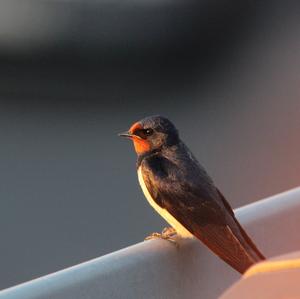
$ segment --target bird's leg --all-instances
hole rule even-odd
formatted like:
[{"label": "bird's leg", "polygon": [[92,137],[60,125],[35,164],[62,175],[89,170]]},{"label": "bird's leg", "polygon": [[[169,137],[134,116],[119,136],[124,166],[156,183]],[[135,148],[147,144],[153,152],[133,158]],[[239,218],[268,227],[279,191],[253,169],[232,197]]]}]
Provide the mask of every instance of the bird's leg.
[{"label": "bird's leg", "polygon": [[168,237],[173,237],[177,235],[177,234],[176,230],[172,227],[165,227],[162,232],[162,235]]},{"label": "bird's leg", "polygon": [[162,233],[156,233],[158,232],[153,233],[149,236],[144,239],[147,240],[156,239],[158,238],[163,239],[169,241],[177,246],[178,246],[178,244],[176,240],[176,234],[177,236],[176,230],[172,227],[167,227],[163,229]]}]

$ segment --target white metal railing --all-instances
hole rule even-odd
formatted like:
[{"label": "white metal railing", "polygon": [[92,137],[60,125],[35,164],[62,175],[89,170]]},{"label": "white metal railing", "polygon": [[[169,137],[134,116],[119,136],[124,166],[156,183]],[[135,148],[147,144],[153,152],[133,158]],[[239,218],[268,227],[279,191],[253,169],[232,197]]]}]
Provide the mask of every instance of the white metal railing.
[{"label": "white metal railing", "polygon": [[[77,299],[81,298],[88,299],[162,298],[166,299],[187,298],[203,298],[207,299],[216,298],[229,286],[241,276],[237,273],[210,252],[198,240],[182,241],[178,249],[169,242],[161,240],[152,240],[154,241],[143,242],[101,257],[13,287],[0,292],[0,299],[35,299],[39,298],[48,299]],[[243,207],[236,210],[236,215],[260,249],[268,257],[300,249],[300,187]]]}]

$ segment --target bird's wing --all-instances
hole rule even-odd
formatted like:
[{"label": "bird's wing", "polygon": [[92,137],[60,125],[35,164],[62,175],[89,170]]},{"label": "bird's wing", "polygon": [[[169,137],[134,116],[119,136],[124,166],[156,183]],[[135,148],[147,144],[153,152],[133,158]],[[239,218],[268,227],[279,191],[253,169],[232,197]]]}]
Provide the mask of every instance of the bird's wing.
[{"label": "bird's wing", "polygon": [[261,259],[257,252],[260,254],[256,247],[238,223],[230,206],[214,185],[209,177],[204,173],[199,173],[194,169],[194,175],[196,179],[200,179],[198,185],[194,179],[186,179],[179,169],[166,159],[157,156],[154,161],[149,160],[142,164],[144,181],[147,188],[153,199],[161,207],[165,209],[174,217],[189,231],[207,246],[216,254],[238,271],[242,273],[251,265]]}]

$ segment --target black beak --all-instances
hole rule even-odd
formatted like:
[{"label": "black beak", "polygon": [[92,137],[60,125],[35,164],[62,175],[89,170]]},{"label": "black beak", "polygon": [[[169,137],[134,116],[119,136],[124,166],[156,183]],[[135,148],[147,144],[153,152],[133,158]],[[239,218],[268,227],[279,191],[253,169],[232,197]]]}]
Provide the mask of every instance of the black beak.
[{"label": "black beak", "polygon": [[119,133],[118,136],[128,138],[132,138],[134,135],[128,132],[121,132],[123,133]]}]

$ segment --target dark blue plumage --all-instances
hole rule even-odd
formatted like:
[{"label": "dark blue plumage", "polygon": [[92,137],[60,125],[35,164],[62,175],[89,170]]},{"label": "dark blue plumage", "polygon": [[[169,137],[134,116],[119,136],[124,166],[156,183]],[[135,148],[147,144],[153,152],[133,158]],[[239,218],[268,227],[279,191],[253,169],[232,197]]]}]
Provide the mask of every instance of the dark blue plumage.
[{"label": "dark blue plumage", "polygon": [[159,207],[172,215],[180,224],[212,250],[216,254],[240,273],[244,273],[252,264],[265,259],[238,222],[231,207],[222,194],[215,186],[212,180],[187,147],[180,139],[177,129],[168,119],[160,116],[152,116],[141,120],[134,127],[136,132],[129,132],[134,142],[143,142],[147,144],[146,151],[138,153],[137,167],[141,170],[143,181],[152,199]]}]

